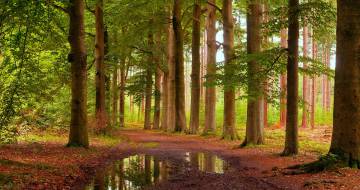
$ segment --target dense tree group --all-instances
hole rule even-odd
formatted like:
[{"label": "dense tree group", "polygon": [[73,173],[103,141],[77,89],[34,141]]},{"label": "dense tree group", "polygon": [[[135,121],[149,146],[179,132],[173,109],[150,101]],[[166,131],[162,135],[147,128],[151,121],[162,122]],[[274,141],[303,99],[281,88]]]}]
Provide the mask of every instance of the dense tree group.
[{"label": "dense tree group", "polygon": [[[317,108],[320,103],[326,113],[331,113],[332,103],[333,52],[336,44],[336,63],[334,99],[334,133],[330,153],[345,158],[350,166],[359,167],[359,110],[359,70],[358,63],[359,27],[360,4],[356,1],[310,0],[269,1],[261,0],[236,1],[228,0],[135,0],[45,0],[26,2],[19,0],[0,1],[0,69],[1,75],[0,92],[0,125],[2,134],[17,133],[12,127],[29,125],[48,126],[70,126],[68,146],[89,146],[88,131],[99,134],[106,133],[117,127],[126,127],[126,122],[137,113],[138,119],[144,121],[144,129],[160,129],[167,132],[182,132],[192,134],[214,135],[220,130],[223,139],[234,140],[239,139],[238,130],[239,101],[246,101],[245,117],[242,122],[246,125],[246,136],[241,146],[264,144],[264,128],[272,125],[286,128],[285,148],[282,155],[298,154],[298,126],[315,128]],[[277,121],[269,122],[270,109],[276,110]]]}]

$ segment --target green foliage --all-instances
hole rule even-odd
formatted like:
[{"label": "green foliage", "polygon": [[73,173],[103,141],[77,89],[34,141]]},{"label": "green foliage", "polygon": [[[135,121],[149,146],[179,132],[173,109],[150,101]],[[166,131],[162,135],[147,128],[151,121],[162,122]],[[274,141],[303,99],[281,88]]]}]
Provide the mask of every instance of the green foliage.
[{"label": "green foliage", "polygon": [[[299,14],[299,20],[302,26],[311,25],[312,29],[314,32],[314,37],[318,40],[327,40],[328,42],[332,42],[336,39],[334,38],[336,26],[336,9],[332,2],[321,0],[310,0],[300,4],[300,6],[297,10]],[[287,28],[288,22],[288,7],[285,5],[276,7],[270,11],[270,18],[269,22],[264,24],[264,30],[270,34],[267,35],[278,34],[281,29]]]},{"label": "green foliage", "polygon": [[0,144],[9,144],[16,143],[17,141],[17,137],[19,133],[17,127],[13,125],[6,125],[8,126],[4,126],[0,131]]},{"label": "green foliage", "polygon": [[[67,65],[61,65],[65,59],[64,51],[66,44],[62,43],[66,39],[63,28],[64,20],[62,16],[56,10],[51,7],[46,5],[44,1],[32,1],[30,2],[15,0],[0,3],[1,8],[0,16],[2,25],[0,25],[0,42],[1,46],[0,57],[0,74],[2,77],[2,82],[0,85],[0,130],[12,123],[15,116],[19,116],[22,110],[31,109],[35,110],[41,106],[41,104],[47,101],[51,101],[60,86],[66,82],[64,75],[68,70]],[[47,74],[52,72],[52,76]]]}]

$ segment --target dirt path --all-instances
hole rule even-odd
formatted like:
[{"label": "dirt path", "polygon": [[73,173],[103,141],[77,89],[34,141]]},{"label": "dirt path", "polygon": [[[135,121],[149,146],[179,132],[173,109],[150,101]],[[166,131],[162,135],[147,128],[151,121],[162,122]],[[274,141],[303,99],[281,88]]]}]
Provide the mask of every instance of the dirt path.
[{"label": "dirt path", "polygon": [[[255,148],[241,149],[233,148],[241,142],[228,142],[222,141],[216,138],[202,138],[195,136],[171,135],[154,132],[145,132],[141,130],[124,130],[119,133],[129,139],[130,143],[121,145],[112,155],[114,159],[119,159],[127,156],[142,153],[156,156],[162,159],[172,160],[175,163],[181,164],[179,157],[187,152],[206,152],[215,154],[231,165],[230,169],[223,174],[219,174],[189,170],[177,175],[175,179],[171,179],[151,187],[148,189],[209,189],[213,190],[232,189],[354,189],[358,184],[359,173],[350,170],[324,172],[317,174],[303,174],[299,175],[287,174],[284,168],[293,165],[311,161],[317,159],[311,155],[303,155],[287,158],[279,157],[277,153],[281,150]],[[354,176],[348,177],[349,172]],[[354,180],[352,184],[351,179]]]}]

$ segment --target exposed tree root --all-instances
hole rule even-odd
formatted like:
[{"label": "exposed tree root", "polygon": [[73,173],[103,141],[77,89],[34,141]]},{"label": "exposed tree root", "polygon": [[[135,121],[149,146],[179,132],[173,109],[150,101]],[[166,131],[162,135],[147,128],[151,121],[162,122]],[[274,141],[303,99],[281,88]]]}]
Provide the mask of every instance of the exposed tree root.
[{"label": "exposed tree root", "polygon": [[240,137],[236,134],[224,134],[222,137],[223,140],[233,141],[238,140],[240,140]]},{"label": "exposed tree root", "polygon": [[317,161],[305,164],[292,166],[291,166],[286,169],[297,169],[302,171],[306,173],[314,173],[321,172],[327,170],[334,169],[340,167],[346,167],[347,165],[345,161],[340,157],[336,155],[332,154],[327,154],[327,155],[320,157]]},{"label": "exposed tree root", "polygon": [[284,151],[279,155],[285,157],[289,156],[293,156],[297,155],[297,151],[295,151],[289,148],[285,148]]}]

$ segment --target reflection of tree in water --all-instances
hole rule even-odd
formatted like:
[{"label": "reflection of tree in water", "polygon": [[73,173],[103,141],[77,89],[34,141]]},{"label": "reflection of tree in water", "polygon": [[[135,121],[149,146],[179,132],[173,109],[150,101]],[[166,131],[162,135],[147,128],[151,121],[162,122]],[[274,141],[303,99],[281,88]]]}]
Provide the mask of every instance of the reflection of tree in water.
[{"label": "reflection of tree in water", "polygon": [[[135,155],[137,156],[132,156],[119,161],[108,167],[103,170],[97,172],[93,182],[93,183],[85,189],[102,190],[109,189],[113,190],[117,189],[122,190],[137,190],[156,183],[160,183],[186,171],[186,169],[189,165],[184,162],[178,162],[174,163],[167,160],[160,160],[155,157],[147,155]],[[187,153],[188,156],[186,161],[193,167],[198,168],[200,171],[207,172],[223,173],[228,165],[221,159],[214,155],[206,153]]]},{"label": "reflection of tree in water", "polygon": [[207,172],[216,172],[215,169],[216,157],[213,155],[208,154],[204,154],[204,170]]},{"label": "reflection of tree in water", "polygon": [[154,173],[153,171],[154,175],[153,174],[154,178],[154,182],[157,183],[159,182],[160,174],[160,163],[159,159],[155,158],[154,159]]},{"label": "reflection of tree in water", "polygon": [[226,170],[225,166],[227,165],[223,160],[215,155],[208,153],[189,153],[190,160],[189,160],[192,167],[198,168],[199,170],[204,172],[219,173],[224,173],[225,169]]},{"label": "reflection of tree in water", "polygon": [[132,182],[133,186],[141,187],[147,185],[148,185],[147,175],[145,170],[143,169],[144,163],[140,161],[144,160],[142,159],[136,158],[138,159],[128,159],[129,163],[127,168],[125,169],[124,174],[124,179],[129,181]]}]

